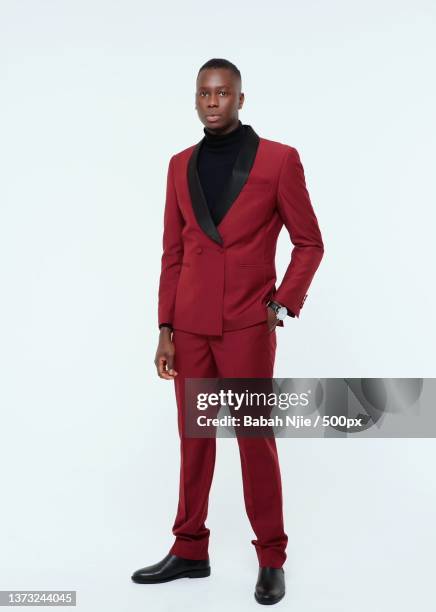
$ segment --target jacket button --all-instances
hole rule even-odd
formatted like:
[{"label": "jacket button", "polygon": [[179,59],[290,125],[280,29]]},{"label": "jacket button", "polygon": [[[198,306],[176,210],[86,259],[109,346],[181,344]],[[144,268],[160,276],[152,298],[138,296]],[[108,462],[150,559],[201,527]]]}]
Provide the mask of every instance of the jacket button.
[{"label": "jacket button", "polygon": [[203,253],[202,252],[202,248],[201,247],[197,247],[196,249],[196,253],[199,254]]}]

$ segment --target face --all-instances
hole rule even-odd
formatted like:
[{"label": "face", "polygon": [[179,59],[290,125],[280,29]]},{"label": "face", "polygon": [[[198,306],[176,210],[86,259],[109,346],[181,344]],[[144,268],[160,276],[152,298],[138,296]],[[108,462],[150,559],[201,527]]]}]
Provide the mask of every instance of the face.
[{"label": "face", "polygon": [[239,119],[238,114],[238,110],[242,108],[244,100],[244,94],[240,92],[240,88],[239,79],[231,70],[223,68],[203,69],[199,74],[196,83],[195,107],[201,122],[210,131],[216,133],[225,133],[234,129],[237,125]]}]

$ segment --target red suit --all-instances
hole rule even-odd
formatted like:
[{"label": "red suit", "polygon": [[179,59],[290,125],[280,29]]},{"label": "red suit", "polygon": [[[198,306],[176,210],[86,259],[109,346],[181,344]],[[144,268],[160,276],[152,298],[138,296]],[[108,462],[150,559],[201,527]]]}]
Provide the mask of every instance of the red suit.
[{"label": "red suit", "polygon": [[[277,332],[268,332],[266,302],[271,299],[286,307],[298,317],[314,275],[323,256],[323,243],[317,220],[306,188],[304,173],[297,150],[287,145],[259,137],[251,127],[247,130],[229,182],[221,196],[225,214],[218,226],[214,224],[198,177],[197,158],[201,141],[173,156],[169,163],[164,217],[163,250],[159,290],[158,323],[171,322],[174,328],[175,366],[178,375],[175,380],[181,455],[179,504],[173,530],[176,539],[170,552],[193,560],[207,558],[209,531],[205,526],[209,491],[213,475],[216,442],[214,438],[190,438],[184,435],[184,378],[269,378],[273,376]],[[237,438],[240,452],[246,510],[257,539],[253,541],[261,566],[281,567],[286,559],[287,536],[283,528],[282,493],[278,456],[274,438],[261,437],[245,438]],[[284,223],[293,245],[290,261],[280,286],[276,288],[275,256],[277,239]]]}]

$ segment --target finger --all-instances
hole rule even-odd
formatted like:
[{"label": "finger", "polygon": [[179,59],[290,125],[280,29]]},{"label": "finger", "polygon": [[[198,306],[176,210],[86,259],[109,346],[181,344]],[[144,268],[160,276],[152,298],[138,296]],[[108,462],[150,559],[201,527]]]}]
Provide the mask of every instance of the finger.
[{"label": "finger", "polygon": [[165,357],[159,357],[157,367],[157,372],[159,377],[168,380],[173,378],[169,375],[165,368],[166,364],[166,360]]},{"label": "finger", "polygon": [[177,375],[177,373],[174,368],[174,356],[172,355],[168,355],[167,360],[167,370],[170,375],[173,376]]}]

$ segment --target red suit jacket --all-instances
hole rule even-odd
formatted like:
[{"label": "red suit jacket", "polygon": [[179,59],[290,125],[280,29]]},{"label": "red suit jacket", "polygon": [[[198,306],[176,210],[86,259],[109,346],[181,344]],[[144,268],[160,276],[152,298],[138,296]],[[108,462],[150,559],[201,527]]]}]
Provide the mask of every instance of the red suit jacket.
[{"label": "red suit jacket", "polygon": [[[297,150],[291,146],[259,137],[251,126],[247,126],[244,141],[234,166],[231,178],[221,196],[225,214],[217,227],[213,221],[202,189],[197,170],[197,158],[202,141],[172,156],[168,166],[163,235],[163,248],[158,300],[158,323],[171,323],[174,329],[205,335],[221,335],[223,331],[238,329],[267,320],[267,302],[270,298],[285,306],[298,317],[305,301],[310,284],[323,256],[324,247],[317,219],[306,188],[304,172]],[[277,239],[284,223],[293,245],[290,262],[280,285],[276,288],[275,256]]]}]

